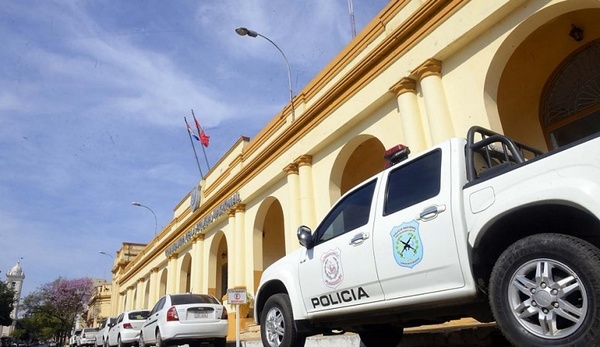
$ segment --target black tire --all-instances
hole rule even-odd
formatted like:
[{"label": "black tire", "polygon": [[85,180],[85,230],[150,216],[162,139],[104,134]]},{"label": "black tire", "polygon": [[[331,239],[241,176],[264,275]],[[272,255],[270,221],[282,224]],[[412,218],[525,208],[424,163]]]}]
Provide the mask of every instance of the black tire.
[{"label": "black tire", "polygon": [[215,347],[226,347],[226,338],[221,338],[223,339],[216,339],[213,344],[214,346]]},{"label": "black tire", "polygon": [[159,330],[156,331],[155,347],[167,347],[167,346],[162,339],[161,335]]},{"label": "black tire", "polygon": [[306,336],[301,335],[297,332],[293,318],[291,303],[287,294],[280,293],[272,296],[266,301],[262,314],[261,321],[261,338],[264,346],[269,347],[304,347]]},{"label": "black tire", "polygon": [[361,347],[396,347],[400,344],[403,334],[403,328],[399,327],[384,325],[386,326],[374,326],[359,332],[359,336],[361,340]]},{"label": "black tire", "polygon": [[127,347],[124,344],[123,345],[121,339],[120,334],[117,338],[117,347]]},{"label": "black tire", "polygon": [[498,326],[506,338],[515,346],[600,346],[600,250],[588,242],[571,236],[556,234],[537,234],[517,241],[503,252],[494,266],[490,280],[490,304]]},{"label": "black tire", "polygon": [[146,347],[144,342],[142,333],[140,331],[140,334],[138,340],[138,346],[141,347]]}]

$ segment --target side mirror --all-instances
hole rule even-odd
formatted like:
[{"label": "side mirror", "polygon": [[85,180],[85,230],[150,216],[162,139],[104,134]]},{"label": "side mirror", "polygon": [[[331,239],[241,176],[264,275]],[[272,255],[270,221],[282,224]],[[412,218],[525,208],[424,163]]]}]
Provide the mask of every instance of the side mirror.
[{"label": "side mirror", "polygon": [[297,236],[300,244],[304,247],[308,249],[310,249],[315,246],[314,245],[314,239],[313,241],[312,230],[308,227],[303,225],[298,228],[297,232]]}]

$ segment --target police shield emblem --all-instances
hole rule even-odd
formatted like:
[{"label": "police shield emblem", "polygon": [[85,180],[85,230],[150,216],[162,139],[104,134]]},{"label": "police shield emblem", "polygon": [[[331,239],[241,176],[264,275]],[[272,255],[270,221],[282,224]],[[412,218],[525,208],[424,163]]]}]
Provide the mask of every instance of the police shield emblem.
[{"label": "police shield emblem", "polygon": [[326,286],[334,289],[338,287],[342,282],[344,277],[342,268],[341,257],[341,252],[339,248],[335,248],[337,249],[326,251],[321,257],[322,267],[322,275],[323,281]]},{"label": "police shield emblem", "polygon": [[392,240],[393,253],[396,261],[400,266],[405,267],[412,268],[418,264],[423,258],[423,246],[419,231],[419,223],[414,220],[413,221],[401,224],[401,225],[394,227],[390,233]]}]

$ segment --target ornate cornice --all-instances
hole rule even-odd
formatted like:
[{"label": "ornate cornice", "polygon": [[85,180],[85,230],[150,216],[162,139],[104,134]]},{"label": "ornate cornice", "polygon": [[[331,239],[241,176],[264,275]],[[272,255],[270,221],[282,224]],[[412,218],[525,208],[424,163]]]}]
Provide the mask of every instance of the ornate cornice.
[{"label": "ornate cornice", "polygon": [[411,93],[416,93],[416,84],[417,84],[416,80],[412,79],[413,78],[404,77],[399,81],[391,87],[390,86],[389,91],[393,93],[397,96],[410,92]]},{"label": "ornate cornice", "polygon": [[237,214],[238,211],[239,212],[245,212],[245,209],[246,205],[244,204],[238,203],[240,204],[236,204],[233,208]]},{"label": "ornate cornice", "polygon": [[439,60],[431,58],[427,60],[412,72],[420,81],[426,77],[434,75],[441,76],[442,62]]},{"label": "ornate cornice", "polygon": [[298,165],[295,163],[291,163],[284,167],[283,171],[285,171],[288,175],[293,174],[298,174]]},{"label": "ornate cornice", "polygon": [[303,155],[299,157],[293,162],[299,167],[306,166],[311,166],[312,164],[312,156],[310,155]]}]

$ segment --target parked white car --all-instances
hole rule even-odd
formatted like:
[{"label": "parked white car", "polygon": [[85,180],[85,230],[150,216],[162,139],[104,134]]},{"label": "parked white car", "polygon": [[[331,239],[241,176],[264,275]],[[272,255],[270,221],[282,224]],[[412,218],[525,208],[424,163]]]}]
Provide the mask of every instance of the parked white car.
[{"label": "parked white car", "polygon": [[96,336],[96,347],[107,347],[107,342],[108,332],[110,328],[114,326],[116,322],[116,318],[114,317],[109,317],[105,320],[104,320]]},{"label": "parked white car", "polygon": [[139,333],[144,323],[149,316],[150,312],[149,310],[132,310],[130,311],[126,311],[120,314],[116,319],[115,325],[109,329],[108,334],[107,343],[109,347],[116,346],[121,347],[130,346],[138,342]]},{"label": "parked white car", "polygon": [[139,339],[139,347],[151,345],[162,347],[169,345],[177,345],[188,344],[192,347],[196,347],[202,342],[212,342],[215,347],[225,347],[228,330],[227,310],[214,296],[205,294],[171,294],[162,296],[151,311],[150,315],[143,325]]},{"label": "parked white car", "polygon": [[89,346],[94,346],[96,342],[96,336],[99,330],[98,328],[83,328],[81,332],[81,334],[77,335],[77,345],[78,347]]},{"label": "parked white car", "polygon": [[82,329],[75,329],[69,339],[69,347],[76,347],[77,345],[77,335],[78,337],[81,333]]}]

